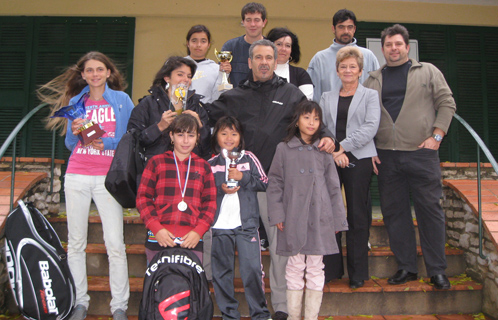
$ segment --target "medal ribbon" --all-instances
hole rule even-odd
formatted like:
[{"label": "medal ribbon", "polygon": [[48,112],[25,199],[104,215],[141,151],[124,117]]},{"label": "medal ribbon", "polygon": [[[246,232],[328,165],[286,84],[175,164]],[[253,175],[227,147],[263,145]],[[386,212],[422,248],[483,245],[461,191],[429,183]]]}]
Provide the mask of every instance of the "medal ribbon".
[{"label": "medal ribbon", "polygon": [[189,174],[191,162],[191,155],[189,155],[188,169],[187,171],[185,183],[183,190],[182,189],[181,183],[180,174],[179,170],[178,165],[174,151],[173,150],[173,155],[174,157],[177,174],[177,176],[181,193],[182,195],[182,201],[184,201],[184,196],[185,194],[188,181]]}]

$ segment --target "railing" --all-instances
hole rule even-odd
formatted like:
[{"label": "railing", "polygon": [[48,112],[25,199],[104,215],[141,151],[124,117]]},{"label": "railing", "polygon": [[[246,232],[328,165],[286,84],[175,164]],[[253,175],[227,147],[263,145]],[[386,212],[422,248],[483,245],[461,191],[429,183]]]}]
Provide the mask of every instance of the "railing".
[{"label": "railing", "polygon": [[477,176],[478,198],[478,212],[479,234],[479,256],[483,259],[487,258],[483,253],[483,242],[482,244],[483,237],[482,214],[482,205],[481,188],[481,164],[480,159],[481,149],[491,164],[496,173],[498,174],[498,165],[496,161],[493,156],[480,137],[470,125],[462,118],[458,115],[454,113],[454,116],[467,130],[472,136],[477,143]]},{"label": "railing", "polygon": [[[12,169],[11,180],[10,203],[10,212],[13,208],[14,196],[15,177],[16,165],[16,148],[17,134],[21,131],[24,126],[31,118],[34,115],[44,107],[48,106],[48,104],[44,103],[39,105],[28,113],[18,124],[11,133],[5,141],[0,149],[0,159],[2,158],[7,150],[13,141],[12,154]],[[52,138],[51,161],[50,193],[53,193],[53,182],[55,158],[55,146],[56,132],[57,131],[53,130]]]},{"label": "railing", "polygon": [[[486,259],[486,257],[483,253],[482,242],[483,237],[482,218],[482,214],[481,177],[481,163],[480,158],[481,150],[485,155],[495,171],[498,175],[498,164],[493,156],[485,144],[480,137],[470,125],[462,118],[458,114],[454,114],[454,116],[467,130],[472,136],[477,143],[477,176],[478,198],[479,248],[479,254],[482,259]],[[31,117],[43,108],[49,105],[45,103],[39,105],[28,113],[19,123],[11,133],[0,149],[0,160],[4,155],[4,154],[12,142],[14,142],[12,152],[12,168],[11,191],[10,208],[12,211],[14,193],[15,177],[16,145],[17,135],[28,121],[32,118]],[[53,193],[53,184],[55,152],[55,146],[56,132],[54,129],[52,136],[51,163],[51,178],[50,193]]]}]

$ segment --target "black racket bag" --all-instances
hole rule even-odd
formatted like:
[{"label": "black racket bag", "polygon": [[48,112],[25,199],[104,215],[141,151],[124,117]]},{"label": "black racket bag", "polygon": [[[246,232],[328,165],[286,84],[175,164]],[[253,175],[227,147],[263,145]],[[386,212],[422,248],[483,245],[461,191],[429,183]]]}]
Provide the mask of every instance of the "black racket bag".
[{"label": "black racket bag", "polygon": [[156,254],[150,263],[145,273],[142,299],[140,304],[139,313],[139,320],[211,320],[213,316],[213,303],[210,296],[209,287],[202,264],[197,257],[191,250],[176,247],[174,248],[166,248]]},{"label": "black racket bag", "polygon": [[25,318],[40,320],[65,319],[69,316],[75,301],[75,289],[74,282],[69,269],[66,252],[63,248],[57,235],[52,227],[42,214],[32,206],[19,201],[19,206],[8,215],[5,229],[6,261],[12,292],[21,313]]}]

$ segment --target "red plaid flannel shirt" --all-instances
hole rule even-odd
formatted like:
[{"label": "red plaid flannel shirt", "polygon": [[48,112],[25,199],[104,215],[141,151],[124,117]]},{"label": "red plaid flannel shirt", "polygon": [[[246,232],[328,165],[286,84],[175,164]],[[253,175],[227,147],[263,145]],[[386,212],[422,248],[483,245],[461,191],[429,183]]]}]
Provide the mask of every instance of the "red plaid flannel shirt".
[{"label": "red plaid flannel shirt", "polygon": [[[192,153],[190,171],[184,199],[188,206],[187,210],[183,211],[178,210],[177,205],[182,200],[182,196],[172,151],[152,157],[149,161],[143,173],[136,200],[137,208],[147,228],[155,234],[161,229],[165,228],[177,237],[182,237],[191,230],[195,231],[202,237],[212,224],[216,210],[216,188],[210,166],[205,160]],[[180,162],[177,157],[181,181],[181,185],[183,190],[189,159]]]}]

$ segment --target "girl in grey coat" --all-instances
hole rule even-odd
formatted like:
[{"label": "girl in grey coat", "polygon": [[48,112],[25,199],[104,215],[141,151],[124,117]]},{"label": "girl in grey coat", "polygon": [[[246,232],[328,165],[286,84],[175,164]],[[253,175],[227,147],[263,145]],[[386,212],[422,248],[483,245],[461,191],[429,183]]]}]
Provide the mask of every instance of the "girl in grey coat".
[{"label": "girl in grey coat", "polygon": [[317,146],[319,142],[322,125],[322,110],[315,101],[303,101],[297,106],[286,138],[278,146],[270,168],[267,192],[270,225],[276,225],[279,230],[277,237],[277,254],[289,257],[286,269],[287,291],[287,303],[289,311],[289,319],[301,319],[301,304],[304,286],[304,275],[306,278],[305,319],[316,319],[320,308],[325,277],[324,276],[322,257],[326,254],[337,253],[338,249],[335,234],[348,229],[345,211],[333,156],[318,150]]}]

